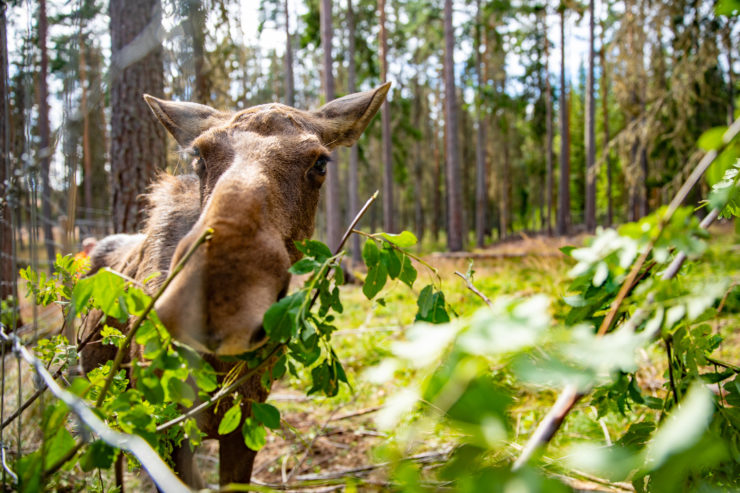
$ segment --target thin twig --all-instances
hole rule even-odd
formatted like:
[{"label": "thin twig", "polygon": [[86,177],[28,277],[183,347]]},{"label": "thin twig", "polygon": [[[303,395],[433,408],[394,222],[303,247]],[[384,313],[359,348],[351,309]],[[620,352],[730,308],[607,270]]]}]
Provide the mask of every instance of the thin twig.
[{"label": "thin twig", "polygon": [[338,421],[352,418],[366,415],[372,413],[376,412],[383,408],[383,406],[377,406],[373,407],[367,408],[335,417],[331,420]]},{"label": "thin twig", "polygon": [[735,365],[715,358],[709,356],[705,356],[705,359],[713,364],[724,368],[732,371],[736,373],[740,373],[740,366]]},{"label": "thin twig", "polygon": [[493,306],[492,301],[474,286],[471,279],[467,276],[458,271],[453,272],[465,281],[467,288],[482,299],[491,309]]},{"label": "thin twig", "polygon": [[[332,254],[337,256],[352,233],[357,231],[353,229],[358,223],[372,204],[377,198],[379,191],[377,190],[366,202],[357,214],[345,232],[339,244]],[[317,289],[307,309],[310,310],[315,303],[319,296],[319,290]],[[328,268],[324,274],[324,278],[328,277],[330,271]]]},{"label": "thin twig", "polygon": [[[3,324],[0,328],[0,337],[5,340],[13,342],[13,351],[20,357],[25,360],[44,381],[54,395],[65,403],[74,414],[78,416],[83,424],[110,445],[132,453],[147,471],[159,489],[166,492],[176,492],[189,491],[188,487],[181,482],[145,440],[138,436],[117,432],[108,427],[87,404],[84,400],[61,387],[44,367],[41,361],[30,353],[21,343],[20,339],[13,334],[7,335]],[[77,453],[86,443],[78,442],[62,458],[58,460],[43,472],[43,476],[47,477],[55,472]]]},{"label": "thin twig", "polygon": [[203,243],[211,238],[213,231],[211,228],[207,228],[195,242],[176,266],[150,301],[142,314],[137,318],[135,322],[129,330],[126,337],[123,342],[119,347],[109,373],[100,392],[97,400],[95,406],[100,407],[103,402],[115,376],[139,328],[146,319],[153,308],[155,303],[159,299],[175,277],[179,274],[195,252]]},{"label": "thin twig", "polygon": [[[723,135],[722,144],[719,149],[707,152],[673,199],[658,225],[659,229],[658,233],[638,260],[625,281],[609,311],[596,335],[602,336],[610,327],[624,299],[631,288],[638,273],[652,248],[670,219],[717,156],[737,135],[740,131],[740,118],[733,123]],[[513,469],[517,470],[528,461],[539,447],[549,442],[559,428],[566,416],[585,393],[576,391],[574,387],[569,385],[563,390],[554,407],[550,410],[526,444],[520,457],[515,461]],[[675,277],[686,259],[686,255],[680,251],[661,277],[665,280]],[[707,229],[719,215],[719,210],[714,210],[701,222],[700,227]],[[628,323],[635,319],[639,312],[643,316],[642,311],[638,309]],[[635,327],[639,324],[633,323]]]},{"label": "thin twig", "polygon": [[673,360],[672,355],[671,344],[670,340],[666,338],[664,341],[666,347],[668,362],[669,377],[670,385],[674,399],[674,402],[677,406],[679,401],[679,396],[678,391],[676,387],[673,370]]},{"label": "thin twig", "polygon": [[157,433],[163,431],[189,418],[196,416],[208,408],[220,399],[234,391],[244,383],[248,379],[254,375],[266,365],[279,351],[284,349],[285,344],[279,344],[272,350],[262,362],[255,367],[251,369],[235,380],[229,385],[220,389],[207,400],[183,414],[167,422],[160,425],[156,428]]},{"label": "thin twig", "polygon": [[306,447],[303,455],[296,465],[292,468],[290,472],[285,479],[283,483],[289,483],[303,464],[307,458],[314,444],[318,437],[323,435],[326,429],[336,413],[341,408],[337,406],[332,412],[321,428],[313,437],[310,443]]},{"label": "thin twig", "polygon": [[[280,350],[284,350],[285,344],[278,344],[261,363],[241,376],[230,385],[221,389],[210,397],[210,398],[187,412],[157,427],[157,432],[163,431],[189,418],[197,415],[207,409],[216,402],[236,389],[265,365]],[[334,254],[338,254],[346,242],[353,229],[376,199],[378,195],[377,190],[367,201],[355,217],[343,237]],[[308,307],[309,311],[318,297],[318,289]]]}]

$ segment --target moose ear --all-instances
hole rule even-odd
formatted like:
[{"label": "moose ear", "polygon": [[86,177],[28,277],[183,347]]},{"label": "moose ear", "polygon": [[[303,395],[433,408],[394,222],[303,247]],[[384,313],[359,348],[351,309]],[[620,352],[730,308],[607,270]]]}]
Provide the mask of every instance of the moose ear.
[{"label": "moose ear", "polygon": [[188,147],[198,136],[211,127],[224,123],[230,116],[226,113],[220,112],[208,106],[194,103],[165,101],[144,93],[144,98],[156,116],[163,125],[182,147]]},{"label": "moose ear", "polygon": [[350,147],[355,143],[380,108],[390,88],[390,81],[372,90],[348,95],[330,102],[313,112],[319,119],[318,123],[323,144],[331,148],[341,145]]}]

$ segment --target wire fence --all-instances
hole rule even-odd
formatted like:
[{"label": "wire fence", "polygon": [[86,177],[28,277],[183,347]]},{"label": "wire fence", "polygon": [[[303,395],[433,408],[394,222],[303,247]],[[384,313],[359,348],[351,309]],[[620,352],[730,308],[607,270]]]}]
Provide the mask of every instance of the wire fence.
[{"label": "wire fence", "polygon": [[[113,447],[131,453],[148,473],[160,491],[176,493],[189,490],[145,440],[138,436],[118,432],[109,427],[99,418],[85,401],[60,386],[38,358],[32,355],[25,347],[20,338],[13,334],[8,334],[4,325],[0,323],[0,338],[3,342],[11,344],[13,353],[20,364],[21,359],[31,366],[36,375],[43,381],[43,385],[51,391],[53,395],[64,402],[77,417],[82,425],[88,430]],[[5,461],[5,448],[3,443],[2,448],[2,462],[4,470],[17,483],[19,479],[16,473],[12,471]],[[89,434],[81,433],[88,443],[92,438]]]}]

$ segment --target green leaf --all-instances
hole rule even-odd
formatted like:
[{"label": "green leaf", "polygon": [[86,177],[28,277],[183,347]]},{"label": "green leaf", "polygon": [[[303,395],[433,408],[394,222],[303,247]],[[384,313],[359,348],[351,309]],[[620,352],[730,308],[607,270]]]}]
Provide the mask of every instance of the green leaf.
[{"label": "green leaf", "polygon": [[416,244],[418,240],[414,234],[408,231],[404,231],[398,234],[379,233],[379,235],[400,248],[408,248]]},{"label": "green leaf", "polygon": [[266,444],[266,430],[264,426],[259,423],[253,417],[247,417],[242,427],[242,432],[246,446],[252,450],[258,451]]},{"label": "green leaf", "polygon": [[380,257],[380,252],[374,239],[368,238],[365,243],[362,250],[362,256],[366,266],[370,269],[374,267],[378,264]]},{"label": "green leaf", "polygon": [[203,362],[203,366],[201,368],[197,368],[193,373],[197,385],[202,391],[207,392],[214,391],[218,386],[216,370],[207,362]]},{"label": "green leaf", "polygon": [[91,278],[94,280],[92,295],[95,305],[102,310],[105,314],[115,318],[123,322],[126,318],[126,314],[120,302],[125,288],[125,281],[117,275],[110,272],[107,268],[103,268]]},{"label": "green leaf", "polygon": [[414,267],[410,259],[407,255],[403,255],[400,275],[398,276],[400,280],[409,286],[409,288],[413,288],[413,285],[417,277],[417,271]]},{"label": "green leaf", "polygon": [[268,336],[273,340],[277,342],[286,342],[296,335],[297,330],[296,319],[301,306],[303,303],[307,294],[305,290],[301,290],[283,298],[268,309],[263,318],[263,327]]},{"label": "green leaf", "polygon": [[417,305],[419,309],[415,317],[415,321],[424,321],[436,324],[445,323],[451,321],[446,310],[446,304],[443,291],[434,291],[433,285],[428,285],[421,292],[417,301]]},{"label": "green leaf", "polygon": [[301,242],[295,242],[296,248],[307,256],[312,257],[318,262],[322,263],[329,258],[332,257],[331,251],[327,245],[319,241],[313,240],[305,240]]},{"label": "green leaf", "polygon": [[219,435],[225,435],[234,431],[238,426],[241,420],[242,415],[241,406],[241,400],[237,398],[237,401],[224,415],[219,424],[218,431]]},{"label": "green leaf", "polygon": [[645,445],[656,427],[656,426],[653,422],[645,421],[646,422],[633,423],[622,437],[618,440],[617,444],[626,447],[642,448]]},{"label": "green leaf", "polygon": [[385,264],[388,274],[391,279],[394,279],[398,277],[401,271],[401,258],[398,258],[403,254],[399,254],[394,248],[385,245],[381,251],[381,262]]},{"label": "green leaf", "polygon": [[322,265],[311,258],[306,257],[301,259],[294,264],[289,268],[289,272],[293,274],[298,275],[306,274],[313,271]]},{"label": "green leaf", "polygon": [[715,6],[715,14],[719,16],[719,15],[732,16],[737,16],[740,11],[740,0],[719,0]]},{"label": "green leaf", "polygon": [[167,382],[167,391],[169,399],[186,407],[192,406],[196,396],[195,392],[189,384],[176,378],[170,378]]},{"label": "green leaf", "polygon": [[372,299],[375,295],[379,293],[386,283],[387,275],[387,268],[385,263],[380,262],[374,267],[369,268],[362,290],[365,295],[368,299]]},{"label": "green leaf", "polygon": [[335,273],[334,279],[335,285],[340,286],[344,284],[345,283],[345,279],[344,272],[341,266],[339,265],[338,265],[334,267]]},{"label": "green leaf", "polygon": [[[76,284],[73,290],[72,297],[72,305],[76,313],[81,313],[86,306],[93,292],[94,280],[94,276],[91,277],[80,279]],[[22,269],[21,273],[22,277],[24,272]]]},{"label": "green leaf", "polygon": [[50,441],[48,440],[44,449],[46,453],[45,460],[45,464],[54,464],[67,454],[75,445],[75,440],[67,429],[61,424],[60,424]]},{"label": "green leaf", "polygon": [[96,440],[87,448],[85,452],[80,458],[79,462],[81,467],[84,472],[89,472],[97,468],[105,470],[111,467],[118,454],[118,450],[101,440]]},{"label": "green leaf", "polygon": [[255,419],[267,427],[273,429],[278,429],[280,426],[280,414],[279,410],[270,404],[264,403],[252,402],[252,413]]},{"label": "green leaf", "polygon": [[727,126],[718,126],[710,129],[704,132],[699,138],[697,142],[698,147],[706,151],[715,150],[721,147],[722,143],[722,138],[727,129]]},{"label": "green leaf", "polygon": [[124,294],[125,304],[128,314],[136,316],[142,315],[149,304],[151,300],[149,296],[140,289],[135,287],[130,287]]},{"label": "green leaf", "polygon": [[651,469],[656,469],[671,456],[690,447],[699,440],[705,431],[714,411],[714,407],[710,393],[702,383],[694,383],[678,407],[663,423],[647,446],[646,453],[646,465]]}]

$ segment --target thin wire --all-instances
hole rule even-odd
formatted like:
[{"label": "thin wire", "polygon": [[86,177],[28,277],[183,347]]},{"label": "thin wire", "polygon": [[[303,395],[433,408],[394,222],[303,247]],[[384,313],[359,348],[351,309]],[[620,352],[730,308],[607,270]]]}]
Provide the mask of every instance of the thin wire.
[{"label": "thin wire", "polygon": [[[15,245],[15,228],[13,222],[15,215],[10,205],[10,198],[12,194],[9,187],[12,182],[10,161],[9,102],[8,98],[9,92],[7,36],[7,18],[6,13],[7,5],[4,1],[2,5],[3,31],[0,35],[3,41],[2,53],[0,55],[3,59],[3,71],[2,76],[5,89],[2,103],[3,107],[4,133],[3,139],[4,147],[0,152],[3,152],[6,179],[7,183],[4,188],[5,192],[5,203],[11,223],[10,228],[11,240],[11,276],[16,272]],[[0,385],[2,394],[0,398],[0,423],[4,422],[5,388],[5,379],[6,375],[5,364],[5,344],[2,344],[1,352]],[[6,469],[12,478],[14,474],[6,465],[5,456],[5,445],[3,439],[3,432],[0,428],[0,445],[3,465],[2,474],[0,478],[3,490],[7,489]],[[13,280],[8,279],[11,284],[14,305],[11,309],[11,330],[16,330],[17,323],[16,318],[16,311],[20,306],[17,295],[17,283]],[[17,483],[17,476],[14,477]]]},{"label": "thin wire", "polygon": [[[24,107],[24,157],[23,161],[27,172],[29,187],[29,196],[33,206],[29,212],[30,219],[29,244],[32,268],[37,271],[36,233],[37,235],[36,220],[35,169],[31,156],[31,120],[32,104],[29,88],[33,87],[33,81],[28,69],[32,66],[32,35],[33,31],[31,19],[33,18],[31,0],[26,0],[26,32],[24,60]],[[17,368],[18,403],[23,402],[22,395],[22,369],[20,355],[16,354]],[[20,415],[17,422],[17,447],[16,461],[19,461],[22,455],[21,443],[22,439],[22,415]],[[37,322],[38,316],[37,307],[34,302],[32,310],[32,317],[35,334],[39,328]]]},{"label": "thin wire", "polygon": [[5,472],[7,472],[13,479],[16,484],[18,483],[18,477],[9,466],[6,461],[6,445],[0,441],[0,456],[2,464],[3,478],[3,486],[5,486]]}]

